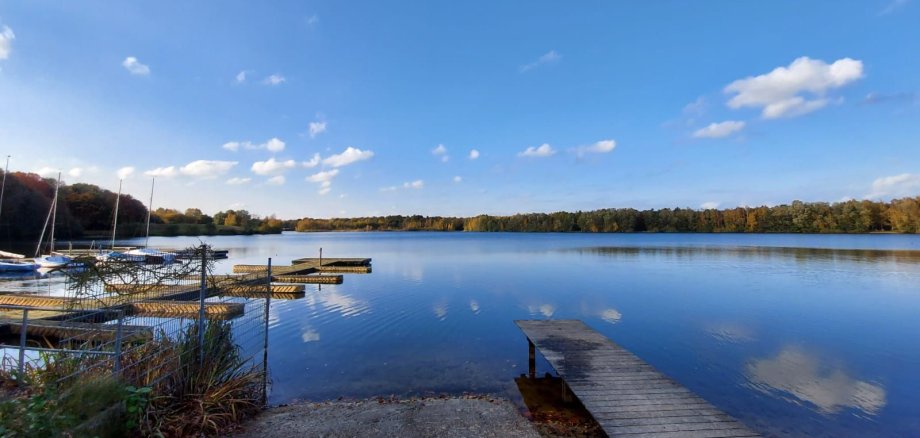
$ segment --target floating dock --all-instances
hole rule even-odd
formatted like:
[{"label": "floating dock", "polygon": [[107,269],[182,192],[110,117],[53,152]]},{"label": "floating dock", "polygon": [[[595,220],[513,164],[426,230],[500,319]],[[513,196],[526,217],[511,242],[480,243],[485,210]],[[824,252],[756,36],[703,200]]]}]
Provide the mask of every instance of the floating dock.
[{"label": "floating dock", "polygon": [[609,436],[676,437],[753,437],[760,436],[737,420],[722,412],[678,383],[659,372],[650,365],[578,320],[520,320],[515,322],[529,340],[529,372],[531,378],[535,377],[535,349],[539,350],[562,379]]},{"label": "floating dock", "polygon": [[343,275],[272,275],[272,281],[282,283],[313,284],[343,284]]},{"label": "floating dock", "polygon": [[[22,310],[15,307],[30,307],[26,331],[28,337],[85,340],[106,340],[115,337],[115,325],[102,323],[118,318],[119,314],[153,316],[197,318],[201,291],[200,276],[196,275],[184,278],[191,281],[181,284],[107,284],[105,290],[113,295],[103,297],[77,298],[0,292],[0,338],[21,332]],[[299,299],[305,296],[305,284],[342,284],[343,275],[318,275],[319,272],[369,273],[371,259],[324,258],[320,266],[319,259],[303,258],[288,266],[272,266],[272,282],[292,284],[270,284],[271,299]],[[205,298],[224,296],[255,298],[268,298],[267,265],[234,265],[233,271],[244,275],[216,275],[207,277]],[[210,319],[231,319],[244,313],[244,305],[239,303],[205,303],[205,316]],[[148,336],[149,328],[124,326],[129,331],[122,333],[135,338]],[[89,255],[89,250],[72,250],[73,255]]]}]

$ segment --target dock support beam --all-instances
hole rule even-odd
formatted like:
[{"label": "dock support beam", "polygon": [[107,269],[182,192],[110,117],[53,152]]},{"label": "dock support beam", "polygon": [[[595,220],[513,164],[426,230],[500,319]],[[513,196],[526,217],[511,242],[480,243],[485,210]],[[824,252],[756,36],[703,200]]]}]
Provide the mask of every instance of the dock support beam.
[{"label": "dock support beam", "polygon": [[529,376],[532,380],[536,377],[535,356],[535,345],[528,339],[529,355],[528,368],[529,372]]}]

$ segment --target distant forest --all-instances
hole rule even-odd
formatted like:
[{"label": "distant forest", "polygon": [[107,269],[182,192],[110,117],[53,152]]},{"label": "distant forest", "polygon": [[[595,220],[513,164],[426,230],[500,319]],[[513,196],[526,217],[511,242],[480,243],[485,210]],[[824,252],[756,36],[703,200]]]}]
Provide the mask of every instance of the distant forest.
[{"label": "distant forest", "polygon": [[518,214],[510,216],[496,216],[482,215],[468,218],[412,216],[390,216],[340,219],[299,219],[294,226],[296,231],[341,231],[350,230],[373,231],[470,231],[493,232],[661,232],[774,233],[869,233],[873,232],[920,233],[920,196],[883,202],[856,200],[834,203],[795,201],[788,205],[699,210],[686,208],[639,210],[629,208],[596,210],[592,211]]},{"label": "distant forest", "polygon": [[[9,242],[37,240],[48,217],[54,193],[55,180],[30,173],[10,172],[7,176],[0,214],[0,242]],[[117,193],[89,184],[62,184],[60,188],[57,221],[55,231],[56,239],[99,238],[109,237],[112,229]],[[272,217],[264,218],[255,217],[245,210],[231,210],[219,212],[213,216],[205,215],[198,209],[188,209],[184,212],[166,208],[157,208],[151,216],[151,235],[199,235],[277,233],[282,231],[282,221]],[[122,194],[119,201],[118,228],[118,237],[140,237],[145,236],[147,209],[142,202],[129,195]],[[0,179],[4,175],[0,169]]]}]

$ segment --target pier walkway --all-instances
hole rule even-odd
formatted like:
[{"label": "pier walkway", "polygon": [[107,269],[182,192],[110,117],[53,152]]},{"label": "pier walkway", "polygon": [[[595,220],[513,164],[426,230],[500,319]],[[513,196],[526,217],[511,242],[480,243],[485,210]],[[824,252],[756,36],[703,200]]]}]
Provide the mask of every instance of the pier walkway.
[{"label": "pier walkway", "polygon": [[760,436],[740,422],[719,410],[678,383],[657,371],[650,365],[578,320],[520,320],[515,322],[529,340],[530,356],[530,378],[535,377],[535,348],[539,350],[576,396],[609,436],[661,437],[753,437]]}]

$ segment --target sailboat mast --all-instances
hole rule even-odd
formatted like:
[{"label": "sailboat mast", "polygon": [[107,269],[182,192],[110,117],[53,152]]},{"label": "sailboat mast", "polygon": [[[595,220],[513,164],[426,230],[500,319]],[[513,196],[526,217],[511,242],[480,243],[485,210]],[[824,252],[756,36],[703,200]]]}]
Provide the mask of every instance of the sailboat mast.
[{"label": "sailboat mast", "polygon": [[117,224],[119,206],[123,180],[119,179],[119,185],[118,194],[116,198],[116,202],[115,206],[114,215],[111,247],[114,251],[115,244]]},{"label": "sailboat mast", "polygon": [[155,176],[152,179],[151,187],[150,200],[148,206],[148,210],[146,230],[145,249],[149,244],[149,238],[150,224],[152,208],[153,195],[155,182]]},{"label": "sailboat mast", "polygon": [[11,156],[9,154],[6,158],[6,164],[4,172],[2,181],[2,185],[0,185],[0,213],[2,213],[3,200],[5,189],[5,184],[8,172],[8,168],[9,162]]},{"label": "sailboat mast", "polygon": [[55,240],[54,236],[55,232],[56,219],[58,203],[58,195],[61,177],[61,173],[59,172],[54,194],[53,207],[52,224],[50,234],[50,249],[49,254],[54,253],[54,246]]}]

